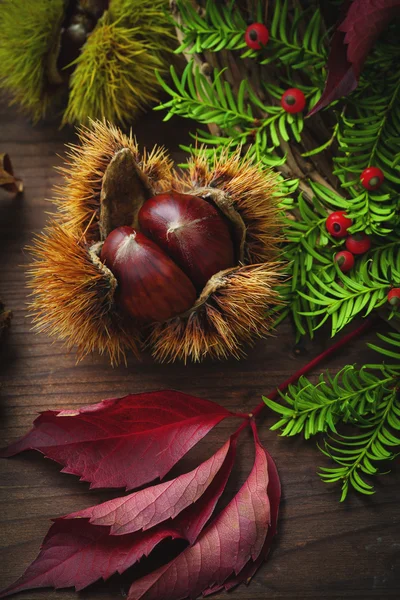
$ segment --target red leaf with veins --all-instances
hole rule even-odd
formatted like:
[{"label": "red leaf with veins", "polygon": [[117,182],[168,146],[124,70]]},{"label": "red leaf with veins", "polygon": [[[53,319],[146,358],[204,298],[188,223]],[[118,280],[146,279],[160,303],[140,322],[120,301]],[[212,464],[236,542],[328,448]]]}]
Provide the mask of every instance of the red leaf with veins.
[{"label": "red leaf with veins", "polygon": [[[261,565],[266,559],[268,555],[275,535],[277,531],[277,524],[280,500],[281,492],[280,480],[276,466],[272,458],[267,451],[265,451],[267,459],[269,480],[268,483],[267,492],[270,503],[271,521],[263,548],[259,556],[256,561],[250,560],[238,575],[234,575],[225,581],[222,585],[218,585],[203,591],[203,595],[206,596],[215,593],[224,589],[228,591],[244,582],[249,585],[251,579]],[[253,430],[256,434],[254,422],[252,422]]]},{"label": "red leaf with veins", "polygon": [[138,560],[153,549],[155,545],[166,537],[175,535],[175,531],[149,531],[144,534],[140,532],[126,536],[118,537],[109,535],[108,528],[92,525],[86,520],[70,520],[58,519],[51,527],[45,539],[38,557],[27,569],[22,577],[3,591],[0,597],[4,597],[24,590],[45,587],[63,588],[75,586],[77,591],[102,578],[106,579],[116,572],[121,573]]},{"label": "red leaf with veins", "polygon": [[0,456],[8,457],[28,449],[35,449],[64,466],[63,472],[80,476],[81,480],[91,482],[91,488],[108,487],[125,487],[129,490],[140,486],[157,478],[161,478],[200,440],[221,420],[234,415],[222,407],[209,401],[178,392],[167,391],[130,395],[121,398],[106,400],[96,404],[74,410],[46,411],[39,416],[34,423],[34,428],[23,438],[1,451]]},{"label": "red leaf with veins", "polygon": [[328,75],[324,91],[319,101],[310,112],[308,116],[310,116],[337,99],[352,92],[357,87],[359,77],[369,52],[381,33],[386,29],[392,19],[400,12],[400,0],[354,0],[351,3],[347,2],[344,7],[347,12],[333,35],[327,67]]},{"label": "red leaf with veins", "polygon": [[229,441],[208,460],[195,469],[170,481],[149,487],[124,497],[116,498],[101,504],[71,514],[66,518],[88,518],[92,524],[97,525],[109,526],[111,535],[122,535],[132,533],[141,529],[146,530],[164,521],[175,517],[191,504],[197,501],[203,494],[215,477],[216,473],[221,469],[230,447]]},{"label": "red leaf with veins", "polygon": [[267,456],[259,441],[254,428],[255,452],[254,466],[247,480],[233,499],[207,527],[194,545],[184,550],[176,559],[152,573],[134,582],[129,591],[128,600],[180,600],[188,597],[195,598],[204,591],[222,585],[233,574],[239,574],[250,560],[257,561],[264,548],[271,519],[270,503],[267,494],[267,489],[269,481]]},{"label": "red leaf with veins", "polygon": [[[21,578],[1,593],[0,598],[23,590],[44,587],[62,588],[75,586],[76,590],[80,590],[101,578],[106,579],[116,572],[121,573],[153,550],[156,545],[166,538],[183,538],[193,543],[210,517],[225,487],[234,463],[236,448],[235,434],[216,454],[189,474],[185,474],[169,482],[175,490],[177,506],[184,506],[180,501],[180,495],[189,480],[193,481],[198,474],[200,482],[204,479],[204,472],[214,473],[208,477],[208,487],[204,490],[204,483],[198,485],[204,492],[197,501],[191,504],[173,520],[168,518],[168,514],[179,511],[170,511],[175,499],[170,496],[155,494],[146,496],[149,505],[140,502],[133,506],[137,513],[136,519],[132,520],[131,527],[137,527],[141,515],[137,510],[141,505],[144,515],[149,515],[148,508],[153,506],[155,511],[160,513],[160,507],[156,507],[157,499],[165,503],[167,520],[146,531],[138,531],[125,535],[111,535],[109,526],[95,525],[86,518],[78,517],[86,513],[91,516],[100,508],[100,514],[113,514],[108,511],[112,502],[117,502],[119,507],[118,516],[125,519],[121,501],[143,493],[138,492],[129,496],[112,501],[57,519],[48,532],[38,557],[28,568]],[[159,521],[151,518],[152,524]],[[149,521],[145,518],[144,522],[149,526]]]}]

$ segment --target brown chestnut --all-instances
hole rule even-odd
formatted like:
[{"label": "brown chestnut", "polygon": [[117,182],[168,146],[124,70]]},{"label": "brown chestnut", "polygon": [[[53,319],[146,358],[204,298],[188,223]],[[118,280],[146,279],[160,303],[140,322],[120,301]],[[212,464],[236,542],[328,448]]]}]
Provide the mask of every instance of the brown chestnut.
[{"label": "brown chestnut", "polygon": [[178,193],[173,191],[157,195],[145,202],[139,212],[138,218],[140,229],[171,257],[190,279],[197,289],[201,290],[212,276],[219,271],[233,267],[235,263],[235,253],[229,225],[223,216],[216,207],[200,197]]},{"label": "brown chestnut", "polygon": [[196,297],[196,291],[190,280],[174,262],[153,242],[129,226],[122,226],[112,231],[107,237],[103,245],[100,257],[102,261],[112,272],[117,279],[118,285],[115,298],[121,309],[131,316],[142,322],[164,321],[187,310],[194,304]]}]

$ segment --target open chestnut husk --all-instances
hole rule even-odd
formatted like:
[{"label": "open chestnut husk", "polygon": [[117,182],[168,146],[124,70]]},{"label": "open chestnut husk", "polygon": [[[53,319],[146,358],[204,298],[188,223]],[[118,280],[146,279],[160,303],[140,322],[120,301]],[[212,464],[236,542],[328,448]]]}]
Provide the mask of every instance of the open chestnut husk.
[{"label": "open chestnut husk", "polygon": [[63,169],[65,184],[58,188],[56,202],[60,211],[31,247],[34,261],[29,270],[29,284],[33,291],[32,309],[36,328],[66,341],[69,346],[77,346],[79,358],[95,350],[108,354],[113,365],[125,359],[128,349],[137,356],[147,347],[158,360],[201,360],[207,356],[215,358],[240,357],[246,345],[269,333],[271,325],[270,309],[280,301],[276,288],[283,274],[283,265],[276,260],[281,222],[278,206],[279,188],[278,176],[269,170],[258,168],[249,157],[224,151],[211,157],[205,150],[196,151],[183,172],[175,171],[166,153],[158,148],[140,154],[137,143],[114,127],[95,121],[91,126],[80,131],[81,144],[70,150],[68,166]]}]

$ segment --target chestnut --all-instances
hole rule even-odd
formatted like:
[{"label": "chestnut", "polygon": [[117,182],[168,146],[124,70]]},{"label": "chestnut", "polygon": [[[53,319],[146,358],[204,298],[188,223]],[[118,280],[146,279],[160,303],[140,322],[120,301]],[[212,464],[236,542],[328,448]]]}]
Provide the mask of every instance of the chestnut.
[{"label": "chestnut", "polygon": [[157,145],[150,151],[141,151],[135,138],[104,122],[94,122],[80,132],[80,145],[74,147],[64,171],[65,179],[56,202],[62,212],[35,241],[31,250],[34,257],[29,273],[29,284],[33,291],[30,311],[35,317],[35,329],[66,341],[69,347],[76,346],[79,360],[94,350],[108,355],[113,365],[120,364],[130,352],[139,357],[146,348],[157,361],[202,361],[207,357],[220,360],[229,357],[240,358],[256,338],[268,335],[274,320],[274,307],[280,303],[279,289],[287,267],[278,260],[283,216],[279,204],[282,192],[279,176],[257,164],[252,156],[228,148],[211,154],[202,146],[188,159],[188,168],[177,171],[168,155]]},{"label": "chestnut", "polygon": [[153,242],[129,226],[123,226],[115,229],[109,234],[103,245],[100,257],[103,263],[109,268],[116,278],[118,283],[116,294],[116,302],[124,312],[142,322],[164,321],[171,317],[185,312],[194,304],[196,297],[196,291],[190,280],[172,260]]},{"label": "chestnut", "polygon": [[171,257],[190,279],[198,291],[202,290],[207,282],[215,273],[235,266],[235,253],[229,225],[225,218],[214,205],[197,196],[170,191],[155,196],[144,203],[138,214],[138,220],[141,231],[150,238]]}]

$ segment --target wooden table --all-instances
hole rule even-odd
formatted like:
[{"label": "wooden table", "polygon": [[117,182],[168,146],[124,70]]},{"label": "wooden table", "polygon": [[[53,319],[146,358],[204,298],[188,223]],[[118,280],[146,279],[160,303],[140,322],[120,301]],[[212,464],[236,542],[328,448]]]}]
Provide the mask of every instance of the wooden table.
[{"label": "wooden table", "polygon": [[[233,410],[248,411],[260,401],[260,397],[282,381],[330,343],[328,336],[321,336],[299,356],[293,354],[293,333],[289,324],[280,327],[275,338],[259,342],[243,361],[207,362],[200,365],[157,365],[147,356],[141,364],[130,358],[128,367],[110,368],[105,357],[93,356],[76,366],[74,355],[44,335],[33,334],[27,311],[27,293],[22,265],[28,260],[24,247],[45,224],[52,186],[60,179],[53,167],[60,164],[63,144],[75,138],[72,129],[57,130],[57,120],[34,127],[12,109],[2,108],[0,112],[0,152],[9,151],[17,173],[23,178],[26,190],[23,197],[13,198],[0,190],[0,246],[1,252],[0,295],[14,314],[10,334],[1,344],[0,367],[1,389],[1,435],[4,445],[26,432],[38,411],[77,406],[133,392],[172,388],[216,401]],[[276,461],[282,481],[283,493],[278,534],[269,563],[263,565],[249,587],[242,586],[231,594],[234,599],[295,598],[399,598],[400,547],[398,498],[400,475],[398,465],[393,465],[393,474],[377,480],[377,494],[371,497],[350,496],[346,503],[339,504],[339,489],[322,483],[315,472],[324,461],[313,441],[281,438],[269,429],[275,417],[266,414],[259,422],[261,439]],[[14,581],[36,555],[51,518],[77,510],[111,497],[112,493],[89,491],[88,486],[69,475],[60,474],[58,465],[32,452],[0,463],[1,493],[0,528],[0,588]],[[141,119],[136,131],[140,143],[150,146],[157,141],[171,148],[175,159],[183,160],[176,143],[188,141],[187,122],[173,121],[163,125],[158,112]],[[107,583],[99,582],[80,594],[81,599],[94,600],[118,598],[129,582],[129,574],[126,578],[114,577]],[[345,363],[366,362],[371,355],[364,343],[372,334],[346,348],[329,363],[333,373]],[[182,469],[193,468],[197,461],[216,449],[226,433],[223,426],[211,433],[204,445],[184,459]],[[33,600],[69,600],[76,597],[72,590],[55,591],[48,589],[22,593],[15,597]],[[240,471],[228,486],[231,495],[251,467],[253,453],[249,438],[241,447]],[[214,598],[226,598],[225,593]]]}]

